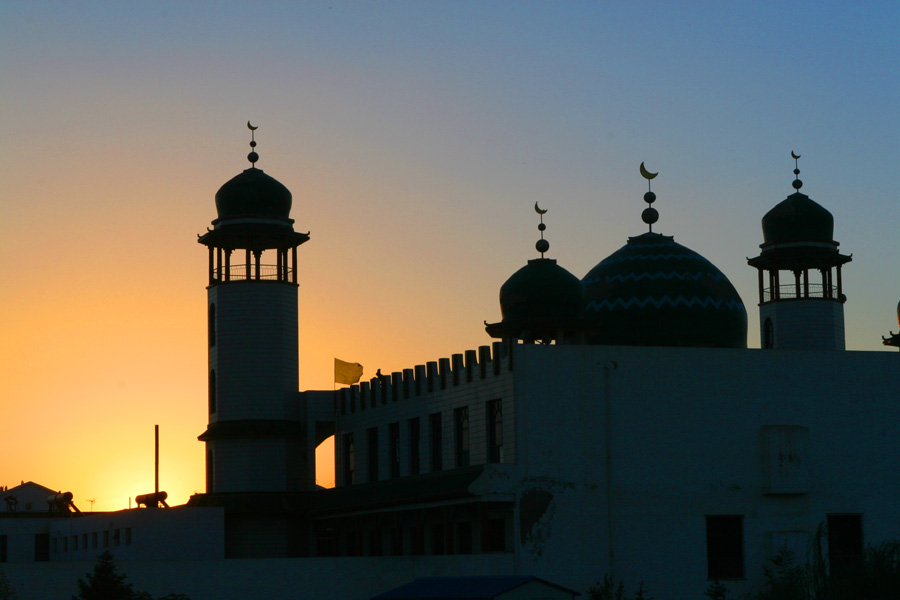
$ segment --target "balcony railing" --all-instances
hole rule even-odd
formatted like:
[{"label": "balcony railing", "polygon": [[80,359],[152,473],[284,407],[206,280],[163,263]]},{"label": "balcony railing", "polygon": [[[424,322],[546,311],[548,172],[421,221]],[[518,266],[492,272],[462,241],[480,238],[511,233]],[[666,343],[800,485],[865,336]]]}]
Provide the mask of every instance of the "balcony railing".
[{"label": "balcony railing", "polygon": [[763,302],[769,302],[778,299],[804,299],[809,298],[838,299],[838,290],[837,286],[829,286],[819,283],[814,284],[810,283],[805,286],[801,282],[798,295],[798,285],[793,284],[784,284],[777,286],[777,297],[773,296],[773,288],[765,288],[763,291]]},{"label": "balcony railing", "polygon": [[[292,269],[288,268],[282,268],[282,277],[279,277],[279,270],[277,265],[265,264],[260,264],[258,278],[256,266],[251,263],[249,278],[251,280],[260,280],[277,281],[279,280],[290,281],[291,277]],[[236,281],[248,279],[247,272],[247,265],[244,263],[230,265],[226,273],[225,265],[213,270],[213,276],[215,281]]]}]

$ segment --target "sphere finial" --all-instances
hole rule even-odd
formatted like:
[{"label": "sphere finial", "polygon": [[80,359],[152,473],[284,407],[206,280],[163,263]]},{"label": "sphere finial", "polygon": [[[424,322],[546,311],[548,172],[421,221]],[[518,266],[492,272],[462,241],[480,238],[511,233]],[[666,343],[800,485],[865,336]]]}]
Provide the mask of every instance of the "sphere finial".
[{"label": "sphere finial", "polygon": [[259,155],[255,152],[255,148],[257,144],[255,141],[255,132],[258,128],[258,126],[253,126],[248,119],[247,126],[251,133],[251,142],[250,140],[251,151],[248,155],[248,159],[251,163],[252,167],[255,168],[255,164],[259,159]]},{"label": "sphere finial", "polygon": [[645,193],[643,199],[648,204],[648,208],[644,209],[641,216],[643,222],[648,224],[650,233],[652,233],[652,225],[658,221],[659,215],[658,211],[650,206],[656,199],[656,195],[650,189],[651,186],[650,181],[658,175],[658,172],[654,173],[649,172],[645,167],[644,162],[642,162],[640,166],[640,172],[643,177],[648,180],[648,192]]},{"label": "sphere finial", "polygon": [[549,209],[541,209],[538,204],[538,202],[535,202],[534,209],[536,213],[540,216],[540,223],[538,226],[538,230],[540,231],[541,239],[537,241],[535,246],[537,250],[541,254],[541,258],[544,258],[544,253],[549,250],[549,242],[544,239],[544,233],[546,226],[543,222],[543,216]]},{"label": "sphere finial", "polygon": [[798,160],[802,155],[796,154],[792,149],[791,154],[792,158],[794,158],[795,162],[795,168],[793,172],[795,175],[795,179],[792,183],[792,186],[794,189],[799,191],[803,184],[799,177],[800,171],[798,167]]}]

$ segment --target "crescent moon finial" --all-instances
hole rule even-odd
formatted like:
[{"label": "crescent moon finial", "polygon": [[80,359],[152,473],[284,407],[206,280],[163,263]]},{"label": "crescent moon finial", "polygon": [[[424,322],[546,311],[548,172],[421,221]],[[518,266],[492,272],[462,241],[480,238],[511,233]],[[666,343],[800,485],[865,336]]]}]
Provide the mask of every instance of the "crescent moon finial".
[{"label": "crescent moon finial", "polygon": [[644,162],[642,162],[640,166],[640,171],[641,175],[649,181],[657,176],[659,172],[655,173],[649,172],[645,167]]},{"label": "crescent moon finial", "polygon": [[247,126],[249,130],[254,131],[258,129],[258,126],[253,126],[249,120],[248,119]]},{"label": "crescent moon finial", "polygon": [[796,159],[794,160],[801,158],[801,155],[797,154],[792,150],[791,153],[792,158]]},{"label": "crescent moon finial", "polygon": [[534,209],[537,214],[542,215],[547,213],[549,209],[541,209],[538,204],[538,202],[535,202]]}]

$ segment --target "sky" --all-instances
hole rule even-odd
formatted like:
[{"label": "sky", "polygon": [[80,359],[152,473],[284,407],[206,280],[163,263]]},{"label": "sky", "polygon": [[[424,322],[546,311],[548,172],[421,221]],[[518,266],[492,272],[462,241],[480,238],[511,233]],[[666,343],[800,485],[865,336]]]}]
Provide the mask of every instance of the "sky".
[{"label": "sky", "polygon": [[[160,425],[160,484],[175,505],[204,490],[203,444],[196,439],[206,428],[206,249],[195,241],[215,217],[214,194],[224,182],[248,167],[248,119],[257,127],[259,167],[292,190],[294,227],[312,238],[299,249],[300,389],[333,389],[333,357],[365,365],[364,377],[396,371],[490,343],[483,323],[499,321],[498,287],[537,253],[535,201],[545,208],[550,257],[579,277],[647,227],[640,220],[647,183],[637,171],[641,161],[653,172],[659,231],[705,256],[729,277],[748,307],[750,347],[758,347],[757,276],[745,259],[759,254],[761,216],[790,193],[796,151],[805,193],[832,212],[841,252],[854,257],[843,270],[847,349],[885,351],[880,337],[897,328],[896,307],[900,299],[897,168],[900,157],[900,5],[896,2],[529,1],[231,2],[35,2],[0,2],[0,265],[0,486],[30,481],[72,493],[81,510],[122,510],[134,496],[153,490],[153,425]],[[334,477],[324,468],[319,483],[330,486]]]}]

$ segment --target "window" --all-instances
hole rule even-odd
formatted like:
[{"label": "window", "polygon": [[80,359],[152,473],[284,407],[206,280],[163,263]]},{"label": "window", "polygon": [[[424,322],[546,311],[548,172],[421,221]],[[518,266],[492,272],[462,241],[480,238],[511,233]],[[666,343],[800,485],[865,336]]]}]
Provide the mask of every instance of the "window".
[{"label": "window", "polygon": [[[213,493],[215,489],[215,456],[213,450],[207,450],[206,473],[206,487],[207,493]],[[96,538],[95,540],[94,547],[96,547]]]},{"label": "window", "polygon": [[400,431],[399,422],[389,424],[389,440],[390,446],[389,450],[390,468],[390,478],[399,478],[400,474]]},{"label": "window", "polygon": [[130,527],[125,529],[125,545],[131,545],[132,541],[132,527],[131,529]]},{"label": "window", "polygon": [[420,420],[418,417],[409,420],[409,447],[410,475],[415,475],[420,473]]},{"label": "window", "polygon": [[469,522],[456,523],[456,554],[472,554],[472,523]]},{"label": "window", "polygon": [[49,561],[50,549],[50,541],[49,534],[35,534],[35,550],[34,554],[36,562],[42,562]]},{"label": "window", "polygon": [[378,468],[378,427],[367,429],[368,453],[368,482],[377,482],[379,477]]},{"label": "window", "polygon": [[369,532],[369,556],[382,556],[382,547],[381,530],[377,528]]},{"label": "window", "polygon": [[212,414],[217,411],[217,381],[215,369],[209,371],[209,389],[208,393],[209,399],[209,413]]},{"label": "window", "polygon": [[0,563],[5,563],[8,559],[8,540],[7,535],[0,535]]},{"label": "window", "polygon": [[352,433],[345,433],[343,437],[342,449],[343,453],[343,485],[352,485],[354,482],[355,466],[355,456],[354,439]]},{"label": "window", "polygon": [[443,447],[442,430],[442,413],[430,414],[430,429],[431,437],[430,441],[431,459],[431,472],[441,471],[443,463],[443,455],[442,451]]},{"label": "window", "polygon": [[766,318],[763,329],[763,349],[770,349],[774,348],[774,326],[771,318]]},{"label": "window", "polygon": [[72,536],[71,542],[71,546],[73,551],[77,551],[79,547],[78,546],[78,536],[76,535],[77,536]]},{"label": "window", "polygon": [[483,548],[485,552],[504,552],[506,549],[506,526],[505,519],[501,518],[492,518],[487,521],[485,528],[485,537],[483,543]]},{"label": "window", "polygon": [[500,399],[495,399],[486,403],[487,423],[487,429],[488,461],[494,463],[503,463],[503,434],[502,403]]},{"label": "window", "polygon": [[859,567],[863,558],[862,514],[828,514],[827,519],[828,547],[829,564],[832,576],[840,576]]},{"label": "window", "polygon": [[468,407],[456,408],[454,412],[455,422],[455,440],[456,462],[456,467],[464,467],[469,465],[469,420]]},{"label": "window", "polygon": [[744,579],[743,562],[743,515],[708,515],[706,519],[708,579]]},{"label": "window", "polygon": [[98,533],[94,531],[91,535],[91,548],[95,550],[98,546]]},{"label": "window", "polygon": [[212,347],[216,346],[216,307],[213,302],[209,307],[209,311],[208,315],[209,319],[208,328],[209,342],[209,346]]},{"label": "window", "polygon": [[433,524],[431,527],[431,555],[441,555],[445,554],[445,533],[444,526],[441,522],[440,524]]}]

